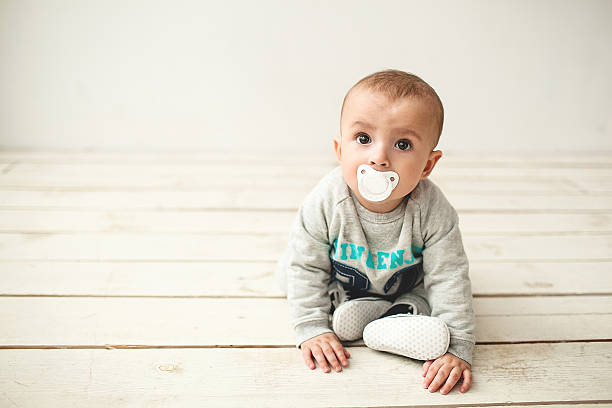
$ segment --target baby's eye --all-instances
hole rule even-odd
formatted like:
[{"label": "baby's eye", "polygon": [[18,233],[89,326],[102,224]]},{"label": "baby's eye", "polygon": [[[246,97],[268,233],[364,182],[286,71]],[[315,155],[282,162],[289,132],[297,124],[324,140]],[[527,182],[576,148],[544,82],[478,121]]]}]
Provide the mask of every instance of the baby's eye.
[{"label": "baby's eye", "polygon": [[363,144],[367,144],[371,142],[371,140],[370,136],[364,133],[359,133],[361,134],[358,134],[356,139],[358,143]]},{"label": "baby's eye", "polygon": [[409,150],[411,147],[411,145],[409,141],[405,139],[401,139],[403,140],[399,140],[395,145],[395,147],[399,148],[401,150]]}]

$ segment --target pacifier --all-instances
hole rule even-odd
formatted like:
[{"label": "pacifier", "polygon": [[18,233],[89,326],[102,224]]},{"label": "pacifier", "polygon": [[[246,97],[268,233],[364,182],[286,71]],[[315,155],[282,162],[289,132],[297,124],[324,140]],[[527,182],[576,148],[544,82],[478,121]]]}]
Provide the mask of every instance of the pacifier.
[{"label": "pacifier", "polygon": [[363,164],[358,167],[357,172],[358,190],[363,197],[369,201],[382,201],[386,199],[397,185],[399,181],[399,177],[396,172],[391,171],[381,172],[374,169],[367,165]]}]

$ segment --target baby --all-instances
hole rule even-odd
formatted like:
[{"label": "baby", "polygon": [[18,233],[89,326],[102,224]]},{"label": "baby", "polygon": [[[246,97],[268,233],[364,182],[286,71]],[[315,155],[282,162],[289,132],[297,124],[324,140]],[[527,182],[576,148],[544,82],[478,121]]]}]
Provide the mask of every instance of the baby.
[{"label": "baby", "polygon": [[288,248],[278,262],[277,275],[287,295],[293,324],[305,363],[311,369],[315,368],[314,358],[325,373],[330,371],[330,365],[337,371],[348,365],[349,353],[340,342],[361,339],[370,348],[425,361],[423,366],[424,388],[446,394],[463,378],[460,392],[466,392],[472,383],[471,364],[475,324],[467,260],[462,243],[457,214],[438,187],[428,178],[443,153],[436,148],[443,126],[443,106],[436,92],[419,77],[398,70],[387,70],[364,77],[348,91],[342,107],[340,136],[334,138],[334,148],[340,165],[324,177],[308,195],[300,207],[290,236]]}]

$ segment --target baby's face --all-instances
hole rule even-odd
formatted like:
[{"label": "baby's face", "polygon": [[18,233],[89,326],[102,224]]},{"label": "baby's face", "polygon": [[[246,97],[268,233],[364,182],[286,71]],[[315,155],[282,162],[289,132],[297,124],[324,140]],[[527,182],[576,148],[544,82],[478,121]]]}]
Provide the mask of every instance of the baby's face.
[{"label": "baby's face", "polygon": [[[392,101],[383,94],[364,88],[354,88],[345,102],[341,126],[341,139],[334,139],[334,146],[345,180],[362,205],[372,211],[379,212],[388,212],[395,208],[416,186],[420,180],[427,177],[441,156],[441,151],[432,151],[437,129],[431,105],[418,98],[403,98]],[[395,171],[399,177],[399,182],[388,198],[377,202],[369,201],[360,194],[357,185],[357,168],[363,163],[378,171]]]}]

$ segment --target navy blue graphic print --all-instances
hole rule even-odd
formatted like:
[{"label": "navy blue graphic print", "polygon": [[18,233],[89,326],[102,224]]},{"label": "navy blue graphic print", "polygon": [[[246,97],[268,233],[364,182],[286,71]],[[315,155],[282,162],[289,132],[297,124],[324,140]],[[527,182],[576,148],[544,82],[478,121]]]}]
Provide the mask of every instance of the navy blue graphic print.
[{"label": "navy blue graphic print", "polygon": [[[367,296],[367,294],[361,292],[367,292],[371,285],[370,281],[366,274],[355,268],[331,259],[332,263],[332,278],[342,283],[344,288],[356,294],[361,293],[361,296]],[[393,274],[385,284],[383,289],[385,294],[389,293],[399,280],[399,286],[395,293],[398,294],[409,292],[417,284],[417,280],[422,271],[422,262],[399,270]]]},{"label": "navy blue graphic print", "polygon": [[332,277],[342,283],[344,287],[359,291],[367,291],[370,287],[370,281],[366,275],[355,268],[349,266],[332,259]]},{"label": "navy blue graphic print", "polygon": [[422,264],[420,263],[400,270],[394,273],[384,286],[384,292],[387,294],[396,283],[399,278],[400,280],[400,286],[397,293],[403,293],[407,292],[413,288],[420,273],[419,273],[422,268]]}]

